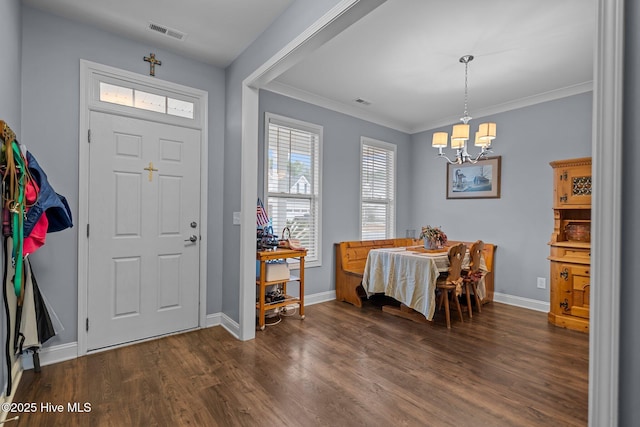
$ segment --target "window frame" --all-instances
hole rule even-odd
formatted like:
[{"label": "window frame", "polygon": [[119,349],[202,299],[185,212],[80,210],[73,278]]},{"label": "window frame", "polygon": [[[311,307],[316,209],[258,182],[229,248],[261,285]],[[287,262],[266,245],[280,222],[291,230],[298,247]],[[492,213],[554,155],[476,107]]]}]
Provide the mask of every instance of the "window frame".
[{"label": "window frame", "polygon": [[[97,72],[90,83],[89,95],[91,103],[98,109],[118,113],[127,114],[149,120],[155,121],[160,120],[170,124],[174,124],[179,126],[194,127],[194,123],[198,123],[203,120],[204,109],[201,100],[197,98],[170,88],[160,91],[152,86],[142,83],[139,81],[130,80],[115,76],[109,73],[103,73]],[[160,112],[117,103],[101,99],[101,83],[139,92],[145,92],[152,95],[156,95],[165,98],[165,103],[170,98],[174,100],[193,104],[193,112],[192,117],[187,117],[182,115],[168,114],[166,112]]]},{"label": "window frame", "polygon": [[[314,203],[317,205],[315,223],[316,234],[315,232],[316,258],[311,258],[308,254],[305,258],[305,268],[318,267],[322,266],[322,199],[323,151],[323,126],[268,112],[265,112],[264,129],[263,193],[264,204],[268,211],[268,205],[269,197],[291,198],[296,199],[310,200],[311,207]],[[279,196],[274,193],[269,192],[269,128],[270,124],[293,128],[301,131],[318,134],[317,151],[318,177],[314,177],[317,187],[317,195],[308,197],[302,194],[290,193],[280,193]],[[296,269],[300,262],[294,258],[287,261],[292,269]],[[274,233],[279,235],[282,230],[274,230]]]},{"label": "window frame", "polygon": [[365,146],[369,146],[388,151],[393,153],[393,169],[391,172],[393,179],[392,191],[393,195],[392,199],[384,204],[390,205],[391,213],[391,222],[386,222],[386,234],[385,239],[394,238],[396,235],[396,216],[397,194],[397,145],[363,136],[362,135],[360,143],[360,157],[359,155],[360,171],[359,200],[359,226],[360,240],[364,240],[363,231],[363,203],[378,203],[378,200],[371,200],[363,198],[364,171],[363,160]]}]

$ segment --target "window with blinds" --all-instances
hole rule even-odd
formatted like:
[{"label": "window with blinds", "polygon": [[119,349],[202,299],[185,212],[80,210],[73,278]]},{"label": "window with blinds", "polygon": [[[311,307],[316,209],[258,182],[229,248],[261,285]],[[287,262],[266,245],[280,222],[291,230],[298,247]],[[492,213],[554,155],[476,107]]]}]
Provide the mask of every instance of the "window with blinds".
[{"label": "window with blinds", "polygon": [[322,127],[288,118],[267,113],[265,119],[266,130],[265,177],[265,205],[275,233],[280,237],[284,228],[289,227],[291,238],[299,239],[308,252],[305,261],[305,266],[316,266],[321,264],[320,231],[321,193],[320,189],[321,177],[321,161]]},{"label": "window with blinds", "polygon": [[391,238],[395,237],[395,181],[396,145],[363,137],[361,141],[361,210],[360,214],[361,232],[361,240],[367,240]]}]

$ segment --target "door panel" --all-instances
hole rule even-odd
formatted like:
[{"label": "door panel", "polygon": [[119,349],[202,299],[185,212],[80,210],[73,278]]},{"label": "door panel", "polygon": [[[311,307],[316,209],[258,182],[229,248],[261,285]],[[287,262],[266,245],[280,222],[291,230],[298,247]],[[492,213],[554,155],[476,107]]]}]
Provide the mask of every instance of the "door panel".
[{"label": "door panel", "polygon": [[90,119],[92,138],[90,146],[89,201],[88,314],[89,319],[88,346],[90,350],[193,328],[198,325],[199,299],[199,242],[188,241],[190,234],[199,235],[199,230],[190,227],[191,222],[200,223],[200,131],[181,127],[92,111]]}]

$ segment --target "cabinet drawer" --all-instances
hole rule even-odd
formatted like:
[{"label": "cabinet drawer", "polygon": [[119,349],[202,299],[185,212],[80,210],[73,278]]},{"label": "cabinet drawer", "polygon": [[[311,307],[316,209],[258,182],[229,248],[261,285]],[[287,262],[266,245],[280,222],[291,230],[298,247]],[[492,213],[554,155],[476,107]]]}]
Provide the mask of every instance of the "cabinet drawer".
[{"label": "cabinet drawer", "polygon": [[557,260],[565,259],[569,260],[573,260],[588,263],[590,262],[590,248],[582,248],[560,247],[551,247],[551,257]]},{"label": "cabinet drawer", "polygon": [[583,258],[587,260],[591,259],[590,258],[590,252],[586,250],[574,249],[565,249],[563,255],[563,256],[573,258]]},{"label": "cabinet drawer", "polygon": [[574,316],[589,319],[589,308],[588,306],[584,307],[573,306],[571,309],[571,315]]},{"label": "cabinet drawer", "polygon": [[589,280],[590,270],[589,266],[586,266],[579,265],[575,266],[570,266],[571,274],[574,276],[586,276],[586,280],[588,281]]}]

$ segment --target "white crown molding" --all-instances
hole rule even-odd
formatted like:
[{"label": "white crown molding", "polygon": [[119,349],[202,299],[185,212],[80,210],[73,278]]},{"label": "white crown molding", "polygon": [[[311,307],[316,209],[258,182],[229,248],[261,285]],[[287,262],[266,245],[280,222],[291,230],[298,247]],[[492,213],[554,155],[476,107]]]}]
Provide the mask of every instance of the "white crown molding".
[{"label": "white crown molding", "polygon": [[[374,113],[362,110],[361,108],[326,98],[273,80],[265,86],[265,90],[328,109],[409,134],[414,134],[453,124],[459,121],[458,117],[451,117],[430,122],[426,122],[418,127],[414,128]],[[582,83],[515,100],[478,110],[474,110],[474,118],[478,118],[509,111],[588,92],[593,91],[593,81]]]},{"label": "white crown molding", "polygon": [[[538,104],[589,92],[593,90],[593,81],[582,83],[538,94],[522,98],[480,109],[474,109],[473,114],[474,119],[510,111]],[[452,125],[459,122],[459,116],[457,116],[426,123],[419,127],[411,130],[412,134],[430,130],[449,125]]]},{"label": "white crown molding", "polygon": [[281,83],[277,81],[272,81],[263,88],[272,92],[321,107],[380,125],[406,133],[411,133],[411,128],[406,125],[371,112],[362,110],[360,107],[337,101]]}]

